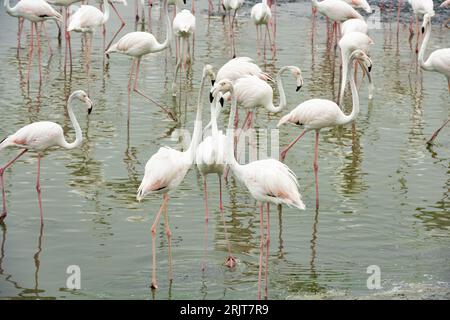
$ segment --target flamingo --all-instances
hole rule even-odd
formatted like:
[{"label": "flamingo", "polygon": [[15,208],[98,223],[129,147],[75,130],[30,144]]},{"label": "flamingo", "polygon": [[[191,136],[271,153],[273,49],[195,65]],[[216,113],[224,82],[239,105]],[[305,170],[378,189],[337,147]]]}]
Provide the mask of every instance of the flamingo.
[{"label": "flamingo", "polygon": [[[423,15],[428,14],[431,16],[434,16],[434,5],[432,0],[408,0],[408,1],[412,7],[414,14],[416,22],[416,32],[417,36],[416,41],[416,52],[418,52],[420,34],[419,33],[419,15]],[[412,33],[412,26],[410,29]]]},{"label": "flamingo", "polygon": [[[421,68],[427,71],[432,71],[440,73],[444,75],[447,79],[449,93],[450,91],[450,48],[439,49],[432,52],[426,61],[424,59],[425,51],[427,47],[430,37],[431,33],[431,21],[432,15],[426,14],[424,16],[422,27],[422,33],[424,33],[424,37],[418,56],[418,62]],[[449,118],[439,129],[434,132],[432,136],[427,142],[430,146],[439,133],[450,121]]]},{"label": "flamingo", "polygon": [[[224,264],[230,268],[232,268],[236,265],[236,260],[231,252],[231,246],[229,241],[224,218],[222,196],[222,177],[226,167],[226,155],[225,157],[226,136],[219,131],[217,126],[216,113],[214,106],[218,102],[215,100],[212,101],[210,110],[211,114],[211,122],[212,126],[211,135],[207,136],[199,145],[196,152],[196,161],[197,167],[203,178],[204,197],[205,205],[205,251],[206,253],[207,235],[207,227],[209,218],[208,201],[207,176],[210,174],[217,174],[219,181],[219,190],[220,198],[219,207],[224,228],[228,252],[228,256]],[[214,74],[212,70],[210,70],[212,75],[210,79],[214,79]],[[204,269],[204,261],[203,265],[202,269]]]},{"label": "flamingo", "polygon": [[189,10],[185,9],[178,13],[173,21],[173,29],[176,39],[177,47],[180,47],[180,56],[178,59],[177,64],[175,68],[175,72],[173,81],[172,86],[174,97],[176,94],[176,82],[178,71],[182,63],[186,66],[188,59],[190,63],[192,59],[189,47],[189,38],[195,33],[195,28],[196,18]]},{"label": "flamingo", "polygon": [[[438,7],[443,8],[449,8],[450,6],[450,0],[447,0],[445,1]],[[446,20],[443,25],[447,28],[450,28],[448,27],[450,20],[450,18]]]},{"label": "flamingo", "polygon": [[[271,10],[267,3],[267,0],[262,0],[262,2],[254,5],[251,10],[251,17],[252,21],[255,25],[257,34],[257,42],[258,44],[262,35],[262,26],[264,25],[268,34],[269,38],[269,42],[272,49],[272,42],[268,25],[272,16]],[[264,42],[264,49],[265,47],[265,40]]]},{"label": "flamingo", "polygon": [[[245,0],[222,0],[222,3],[223,7],[228,14],[229,27],[230,37],[232,44],[231,43],[232,51],[232,55],[234,59],[236,56],[235,48],[234,31],[234,24],[237,12],[243,4]],[[234,10],[233,18],[231,18],[231,11]]]},{"label": "flamingo", "polygon": [[[362,51],[367,54],[370,46],[374,44],[373,40],[366,34],[361,32],[351,32],[344,35],[339,42],[339,46],[341,51],[341,56],[343,68],[342,73],[341,84],[341,88],[339,98],[339,105],[341,106],[343,102],[344,95],[345,89],[347,82],[347,71],[349,58],[352,53],[353,52],[358,49]],[[373,99],[373,85],[370,74],[368,74],[369,84],[369,99]]]},{"label": "flamingo", "polygon": [[[126,24],[122,16],[115,6],[114,4],[117,3],[121,4],[125,6],[128,6],[127,0],[108,0],[109,3],[111,7],[119,19],[121,23],[120,27],[117,30],[109,42],[105,47],[104,45],[104,50],[108,50],[111,45],[114,41],[120,32],[122,31]],[[104,24],[103,25],[103,35],[104,41],[106,38],[106,28]],[[102,0],[97,0],[97,2],[101,3],[104,1]]]},{"label": "flamingo", "polygon": [[216,84],[212,96],[217,97],[219,93],[225,94],[229,92],[232,98],[231,110],[229,118],[226,149],[227,161],[233,173],[247,188],[254,199],[259,202],[260,212],[260,250],[258,280],[258,299],[261,298],[262,263],[264,247],[264,227],[263,206],[267,203],[267,216],[266,259],[265,280],[266,286],[265,291],[267,297],[268,263],[270,239],[270,231],[269,210],[270,204],[280,205],[284,204],[301,210],[305,210],[305,206],[301,199],[296,176],[286,165],[275,159],[267,159],[254,161],[244,165],[240,165],[235,158],[233,150],[234,148],[232,128],[233,119],[236,112],[237,104],[237,98],[232,81],[225,79],[220,81]]},{"label": "flamingo", "polygon": [[[39,74],[40,81],[42,81],[41,62],[40,32],[37,27],[37,22],[43,22],[47,20],[61,21],[61,16],[50,4],[43,0],[24,0],[20,1],[13,7],[10,6],[10,0],[5,0],[4,5],[7,13],[12,16],[29,20],[31,23],[31,31],[29,49],[29,60],[27,70],[27,83],[29,83],[30,71],[33,53],[33,30],[36,30],[38,52]],[[21,26],[19,30],[21,33]]]},{"label": "flamingo", "polygon": [[362,9],[367,13],[372,13],[372,10],[367,0],[341,0],[344,1],[356,9]]},{"label": "flamingo", "polygon": [[169,199],[169,192],[176,190],[183,180],[193,163],[195,156],[197,147],[201,139],[202,105],[202,100],[204,83],[207,76],[213,77],[210,71],[212,67],[208,65],[204,66],[198,99],[196,119],[191,142],[187,150],[183,152],[167,147],[161,147],[147,162],[145,168],[145,173],[137,193],[137,200],[141,202],[147,194],[163,194],[163,201],[151,228],[152,238],[153,262],[153,266],[151,288],[157,289],[156,268],[156,229],[163,210],[165,215],[166,233],[169,244],[169,280],[172,280],[171,236],[171,233],[168,222],[168,218],[167,207]]},{"label": "flamingo", "polygon": [[130,120],[131,98],[131,84],[134,68],[136,64],[135,76],[133,88],[133,91],[160,107],[172,120],[176,121],[176,117],[174,113],[140,91],[137,87],[137,83],[141,59],[145,55],[162,51],[169,47],[172,39],[172,32],[170,20],[168,14],[167,0],[164,0],[164,8],[166,19],[166,27],[167,29],[166,38],[163,43],[159,43],[153,34],[146,32],[131,32],[125,35],[116,43],[111,46],[105,53],[107,55],[115,52],[127,55],[133,58],[132,64],[130,69],[130,73],[128,85],[128,124]]},{"label": "flamingo", "polygon": [[372,65],[370,58],[361,50],[355,50],[350,56],[348,63],[348,72],[350,75],[350,84],[353,102],[353,107],[350,115],[345,115],[341,110],[337,104],[329,100],[321,99],[314,99],[308,100],[300,104],[288,114],[282,117],[277,125],[278,127],[286,123],[289,123],[305,127],[302,133],[281,152],[280,158],[283,162],[287,153],[294,144],[309,131],[316,130],[314,167],[316,194],[316,210],[319,206],[318,173],[318,155],[319,133],[320,129],[328,127],[333,127],[339,125],[345,125],[355,120],[359,112],[359,98],[355,82],[355,77],[352,71],[353,61],[358,60],[362,62],[362,66],[366,69],[367,73],[370,72]]},{"label": "flamingo", "polygon": [[81,90],[77,90],[72,93],[69,98],[67,104],[67,108],[71,122],[75,130],[76,138],[74,142],[68,143],[65,139],[62,127],[56,123],[47,121],[35,122],[23,127],[13,134],[7,137],[0,142],[0,151],[10,146],[22,148],[21,152],[0,169],[0,184],[2,189],[3,207],[3,211],[0,217],[0,223],[7,217],[6,202],[6,197],[4,185],[4,180],[3,176],[5,171],[9,167],[25,153],[29,150],[37,151],[38,157],[37,179],[36,188],[38,194],[38,198],[40,213],[41,225],[43,225],[43,218],[42,201],[40,183],[40,163],[43,151],[58,146],[69,150],[76,148],[82,144],[82,132],[79,124],[74,114],[72,104],[77,100],[81,101],[87,104],[88,108],[88,114],[91,113],[93,105],[87,94]]}]

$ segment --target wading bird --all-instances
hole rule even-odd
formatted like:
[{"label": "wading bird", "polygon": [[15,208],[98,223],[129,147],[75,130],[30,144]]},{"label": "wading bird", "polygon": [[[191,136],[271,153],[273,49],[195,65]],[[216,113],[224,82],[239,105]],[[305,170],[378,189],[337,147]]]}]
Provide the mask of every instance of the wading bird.
[{"label": "wading bird", "polygon": [[[234,25],[238,9],[239,10],[240,9],[244,2],[244,0],[222,0],[222,5],[226,12],[228,12],[229,30],[229,37],[231,40],[231,45],[232,57],[235,58],[236,56],[235,44]],[[234,10],[233,16],[231,19],[231,11]]]},{"label": "wading bird", "polygon": [[[446,77],[448,84],[448,90],[450,94],[450,48],[439,49],[432,52],[426,61],[424,59],[425,51],[428,45],[431,33],[431,20],[432,16],[428,14],[424,14],[424,20],[422,26],[422,33],[424,33],[424,37],[418,56],[418,62],[420,66],[423,70],[437,72],[442,74]],[[427,142],[427,144],[432,144],[434,140],[442,129],[450,122],[449,118],[439,129],[435,131],[431,138]]]},{"label": "wading bird", "polygon": [[203,69],[202,77],[198,99],[196,119],[191,142],[187,150],[183,152],[167,147],[161,147],[147,162],[145,168],[145,173],[137,193],[137,200],[140,201],[148,194],[163,194],[163,201],[151,228],[152,237],[153,265],[151,288],[157,289],[156,272],[156,229],[158,225],[160,217],[163,211],[165,216],[166,232],[169,244],[169,280],[172,280],[171,234],[168,221],[168,216],[167,207],[169,199],[169,193],[176,190],[183,180],[194,161],[197,147],[201,139],[202,129],[202,100],[204,83],[206,78],[214,76],[210,72],[211,66],[206,65]]},{"label": "wading bird", "polygon": [[[219,93],[225,94],[229,92],[232,98],[231,110],[228,125],[226,153],[227,157],[227,163],[238,180],[245,184],[245,185],[254,199],[259,202],[260,212],[260,250],[258,280],[258,299],[261,299],[261,285],[264,243],[266,246],[265,290],[267,298],[268,274],[268,263],[270,240],[270,232],[269,209],[271,203],[277,205],[284,204],[302,210],[306,209],[298,189],[298,184],[296,176],[286,165],[275,159],[267,159],[254,161],[244,165],[240,165],[237,161],[234,155],[234,142],[232,125],[237,106],[237,97],[230,80],[224,79],[217,83],[213,92],[213,96],[217,97]],[[267,203],[267,216],[266,241],[264,241],[264,226],[263,207]]]},{"label": "wading bird", "polygon": [[[420,33],[419,32],[419,15],[423,15],[428,14],[431,16],[434,16],[434,5],[432,0],[408,0],[408,1],[412,7],[416,23],[416,52],[418,52],[419,44]],[[411,21],[411,25],[410,30],[412,35],[413,30],[412,27],[412,19]]]},{"label": "wading bird", "polygon": [[130,74],[128,84],[128,124],[130,121],[132,79],[135,66],[136,64],[135,78],[134,80],[133,91],[160,107],[172,120],[176,121],[177,118],[173,112],[160,104],[149,96],[143,93],[137,88],[137,84],[141,60],[143,56],[151,53],[155,53],[164,50],[169,47],[172,40],[172,30],[169,16],[168,15],[168,11],[167,0],[164,0],[164,7],[166,22],[167,33],[166,34],[166,38],[163,43],[159,43],[153,34],[146,32],[131,32],[125,35],[116,43],[111,46],[105,53],[107,55],[115,52],[127,55],[133,58],[132,64],[130,70]]},{"label": "wading bird", "polygon": [[251,10],[251,17],[252,21],[255,25],[257,34],[257,48],[262,37],[264,44],[265,49],[265,36],[263,36],[263,27],[264,25],[269,38],[269,43],[272,51],[273,45],[268,25],[272,16],[271,10],[267,3],[267,0],[262,0],[262,2],[254,5]]},{"label": "wading bird", "polygon": [[314,167],[316,194],[316,209],[319,208],[318,170],[318,156],[319,134],[321,128],[332,127],[339,125],[345,125],[355,120],[359,112],[359,98],[355,82],[355,78],[352,66],[357,59],[362,62],[362,66],[366,69],[367,73],[370,72],[372,65],[370,58],[361,50],[355,50],[350,56],[348,63],[348,71],[350,79],[350,84],[353,102],[352,112],[348,116],[344,114],[336,103],[329,100],[321,99],[314,99],[308,100],[300,104],[288,114],[282,117],[278,123],[278,127],[286,123],[289,123],[305,127],[302,133],[281,152],[279,160],[284,161],[287,153],[295,143],[309,131],[315,130],[316,132]]},{"label": "wading bird", "polygon": [[17,147],[23,149],[20,153],[0,169],[0,185],[2,190],[3,206],[3,211],[0,217],[0,222],[4,220],[7,215],[6,204],[6,197],[4,185],[4,171],[8,168],[25,153],[30,150],[36,151],[38,156],[38,163],[36,189],[38,194],[38,198],[40,213],[41,224],[43,224],[43,219],[42,200],[40,182],[40,163],[43,152],[49,148],[58,146],[67,149],[74,149],[81,145],[82,141],[82,131],[73,111],[72,104],[77,100],[87,103],[89,114],[92,110],[92,102],[84,91],[78,90],[72,93],[69,98],[67,104],[67,109],[70,119],[75,130],[76,138],[74,142],[69,143],[65,140],[63,130],[61,126],[53,122],[45,121],[39,122],[35,122],[23,127],[13,134],[4,139],[0,144],[0,151],[11,146]]}]

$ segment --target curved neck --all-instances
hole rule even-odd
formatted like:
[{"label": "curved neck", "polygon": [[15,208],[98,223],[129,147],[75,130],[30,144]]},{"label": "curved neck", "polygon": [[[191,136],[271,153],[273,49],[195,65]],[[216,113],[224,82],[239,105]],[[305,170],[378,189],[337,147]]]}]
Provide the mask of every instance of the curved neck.
[{"label": "curved neck", "polygon": [[14,9],[10,7],[10,1],[8,0],[4,0],[4,6],[6,10],[6,12],[10,15],[15,17],[16,15],[17,17],[15,10],[12,10]]},{"label": "curved neck", "polygon": [[110,10],[108,0],[104,0],[103,3],[104,10],[102,24],[104,24],[108,21],[110,13]]},{"label": "curved neck", "polygon": [[432,70],[425,60],[424,59],[425,52],[426,48],[427,48],[431,33],[431,23],[427,23],[425,27],[425,34],[418,56],[418,60],[420,67],[424,69],[425,70],[430,71]]},{"label": "curved neck", "polygon": [[170,46],[170,44],[172,40],[172,25],[169,16],[168,11],[168,7],[167,0],[164,0],[164,10],[166,21],[166,38],[164,42],[160,44],[159,43],[156,45],[156,49],[155,52],[164,50],[165,49]]},{"label": "curved neck", "polygon": [[346,54],[342,52],[342,64],[343,68],[342,71],[341,88],[339,98],[339,106],[342,107],[343,100],[346,87],[347,83],[348,74],[349,62],[349,55]]},{"label": "curved neck", "polygon": [[290,68],[286,67],[282,67],[277,74],[276,79],[277,86],[279,93],[279,99],[280,99],[278,107],[274,107],[273,100],[271,105],[269,105],[267,109],[271,112],[275,113],[279,112],[284,108],[285,108],[287,104],[286,99],[285,92],[283,86],[282,79],[281,77],[284,72]]},{"label": "curved neck", "polygon": [[233,88],[229,91],[231,96],[231,107],[229,116],[229,120],[227,130],[227,135],[226,142],[227,146],[226,153],[227,157],[226,159],[226,163],[229,164],[234,173],[239,177],[240,175],[240,171],[241,165],[237,161],[234,154],[234,143],[235,139],[234,137],[235,133],[233,129],[234,123],[234,119],[237,111],[237,98],[234,92]]},{"label": "curved neck", "polygon": [[191,142],[188,148],[185,153],[187,155],[189,163],[193,163],[196,152],[196,149],[201,140],[202,136],[202,117],[203,95],[204,83],[207,75],[203,74],[201,82],[200,87],[197,103],[197,110],[193,133]]},{"label": "curved neck", "polygon": [[69,117],[73,126],[75,130],[76,138],[74,142],[70,143],[69,143],[65,140],[63,140],[62,147],[66,148],[67,149],[73,149],[81,145],[82,141],[82,132],[79,124],[73,112],[72,105],[75,97],[76,96],[72,95],[69,98],[68,103],[67,110],[68,108]]},{"label": "curved neck", "polygon": [[219,134],[217,120],[216,110],[218,102],[217,99],[214,99],[210,106],[211,120],[211,125],[212,137],[218,137]]},{"label": "curved neck", "polygon": [[348,115],[348,116],[342,113],[342,116],[338,124],[343,125],[347,124],[353,121],[357,116],[359,112],[359,97],[355,81],[355,77],[353,72],[352,71],[352,67],[353,61],[356,59],[350,59],[350,60],[347,67],[350,79],[350,84],[352,96],[352,104],[353,102],[352,111],[350,115]]}]

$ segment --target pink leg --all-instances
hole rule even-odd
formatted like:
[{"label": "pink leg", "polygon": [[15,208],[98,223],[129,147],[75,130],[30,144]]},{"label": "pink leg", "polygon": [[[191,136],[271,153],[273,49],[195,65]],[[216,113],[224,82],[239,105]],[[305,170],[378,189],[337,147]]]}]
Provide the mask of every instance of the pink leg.
[{"label": "pink leg", "polygon": [[4,166],[0,168],[0,185],[2,192],[2,193],[3,212],[0,216],[0,223],[5,219],[7,215],[6,204],[6,196],[4,184],[4,171],[9,167],[16,161],[25,153],[29,150],[27,149],[23,149],[17,156],[11,160]]},{"label": "pink leg", "polygon": [[316,192],[316,209],[319,209],[319,197],[318,178],[318,154],[319,136],[319,132],[317,129],[316,134],[315,150],[314,165],[315,184]]},{"label": "pink leg", "polygon": [[416,53],[418,53],[419,45],[420,36],[419,29],[419,18],[420,17],[416,16]]},{"label": "pink leg", "polygon": [[284,160],[288,151],[300,140],[307,131],[306,129],[304,130],[303,130],[301,134],[295,139],[285,148],[284,148],[280,154],[280,161],[283,162],[284,162]]},{"label": "pink leg", "polygon": [[42,198],[40,182],[40,165],[41,157],[38,153],[38,164],[37,175],[36,190],[38,194],[38,200],[40,212],[41,225],[43,225],[44,224],[43,219],[42,199]]},{"label": "pink leg", "polygon": [[192,9],[191,7],[192,11],[191,9],[193,15],[195,15],[195,0],[192,0]]},{"label": "pink leg", "polygon": [[[110,5],[113,9],[116,14],[119,18],[121,22],[121,26],[120,27],[116,32],[113,37],[110,41],[106,47],[105,51],[109,49],[109,47],[110,47],[117,36],[122,30],[125,26],[125,22],[124,20],[114,5],[110,1]],[[109,58],[109,55],[106,56]]]},{"label": "pink leg", "polygon": [[133,90],[140,95],[155,104],[165,112],[172,120],[177,121],[177,119],[174,113],[170,110],[164,107],[160,104],[151,98],[140,91],[137,87],[138,76],[140,67],[140,63],[141,61],[139,58],[137,61],[136,73],[135,75],[134,88]]},{"label": "pink leg", "polygon": [[160,217],[168,201],[168,196],[167,198],[164,194],[162,204],[158,212],[153,224],[151,228],[152,242],[152,278],[151,287],[152,289],[156,289],[158,288],[157,284],[156,275],[156,230],[159,223]]},{"label": "pink leg", "polygon": [[266,252],[265,271],[265,298],[267,301],[268,297],[268,270],[269,266],[268,261],[269,257],[270,241],[270,203],[267,203],[267,211],[266,238]]},{"label": "pink leg", "polygon": [[169,197],[166,193],[164,196],[166,200],[166,205],[164,206],[165,222],[165,231],[168,242],[169,268],[168,275],[169,281],[173,281],[173,276],[172,255],[172,245],[171,240],[172,236],[169,224],[168,215],[168,209],[167,202],[169,201]]},{"label": "pink leg", "polygon": [[29,87],[30,70],[32,61],[34,42],[33,44],[34,32],[34,24],[32,21],[31,26],[30,40],[29,49],[29,60],[27,70],[27,81]]},{"label": "pink leg", "polygon": [[261,291],[262,271],[263,256],[264,242],[264,231],[263,212],[263,205],[261,202],[260,207],[260,253],[259,262],[258,281],[258,300],[261,300]]},{"label": "pink leg", "polygon": [[21,47],[21,36],[23,29],[24,22],[24,18],[20,17],[18,19],[18,40],[17,55],[19,55],[19,51]]},{"label": "pink leg", "polygon": [[[439,129],[434,132],[432,136],[427,142],[427,144],[432,145],[435,139],[439,133],[450,121],[450,119],[448,119]],[[450,90],[450,82],[449,84],[449,92]]]},{"label": "pink leg", "polygon": [[38,59],[39,77],[39,81],[42,82],[42,54],[41,41],[40,36],[41,30],[38,29],[38,26],[36,22],[35,25],[35,29],[37,36],[38,54]]},{"label": "pink leg", "polygon": [[206,176],[202,179],[204,179],[203,183],[204,193],[205,214],[205,218],[204,235],[204,251],[202,265],[201,270],[204,271],[205,269],[205,258],[207,249],[208,231],[209,212],[208,207],[208,196],[207,185]]},{"label": "pink leg", "polygon": [[47,43],[49,52],[49,55],[53,55],[53,51],[51,45],[50,39],[49,39],[46,27],[45,22],[42,22],[42,29],[44,30],[44,34],[46,38]]},{"label": "pink leg", "polygon": [[149,11],[148,28],[148,32],[152,33],[152,25],[151,21],[152,13],[153,0],[148,0],[149,6]]},{"label": "pink leg", "polygon": [[232,254],[231,248],[231,244],[229,240],[227,229],[224,216],[224,212],[222,202],[222,184],[221,177],[219,174],[219,184],[220,202],[220,206],[219,204],[221,217],[224,229],[226,244],[227,242],[228,255],[227,260],[226,258],[225,264],[227,267],[232,268],[236,265],[236,260],[234,256]]},{"label": "pink leg", "polygon": [[134,58],[132,61],[132,64],[130,70],[129,80],[127,89],[128,93],[128,126],[130,123],[131,105],[131,89],[132,85],[131,85],[134,68],[136,61]]}]

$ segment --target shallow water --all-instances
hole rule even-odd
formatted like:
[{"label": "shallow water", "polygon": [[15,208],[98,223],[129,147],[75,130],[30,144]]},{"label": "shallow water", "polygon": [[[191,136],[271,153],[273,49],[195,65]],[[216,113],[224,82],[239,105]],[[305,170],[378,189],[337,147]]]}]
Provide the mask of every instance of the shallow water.
[{"label": "shallow water", "polygon": [[[208,20],[206,0],[198,8],[194,66],[182,88],[179,109],[182,115],[178,124],[167,119],[156,106],[137,96],[132,96],[131,127],[127,130],[127,86],[130,58],[113,54],[108,66],[104,66],[101,31],[95,34],[90,95],[96,106],[88,118],[81,109],[76,110],[85,138],[81,147],[71,151],[60,150],[47,153],[42,162],[42,182],[45,226],[40,228],[35,184],[37,159],[34,153],[27,154],[5,174],[9,215],[0,229],[0,297],[30,299],[87,299],[114,298],[157,299],[233,299],[256,298],[259,248],[259,225],[258,208],[243,185],[231,178],[224,189],[226,224],[239,265],[232,271],[222,265],[226,254],[225,239],[218,208],[218,181],[213,176],[208,179],[210,216],[206,271],[202,272],[204,214],[202,180],[196,168],[190,171],[176,193],[171,196],[169,211],[173,237],[174,278],[171,286],[168,281],[167,243],[163,225],[158,229],[157,246],[159,289],[153,294],[149,288],[151,275],[151,246],[150,227],[161,202],[160,196],[149,197],[141,203],[136,202],[136,193],[147,159],[162,145],[177,146],[171,135],[181,128],[192,130],[202,66],[208,62],[219,68],[230,56],[226,25],[217,15]],[[312,170],[314,135],[310,132],[289,153],[286,162],[297,174],[307,211],[283,208],[282,213],[272,206],[269,269],[269,297],[273,299],[309,299],[450,298],[450,197],[450,150],[449,127],[443,130],[431,149],[426,149],[425,140],[448,118],[450,99],[444,77],[436,73],[420,71],[408,40],[409,7],[405,4],[402,11],[400,32],[397,38],[396,9],[381,12],[381,28],[369,30],[375,44],[371,50],[375,96],[372,102],[368,102],[366,81],[360,87],[361,111],[354,126],[322,130],[319,151],[320,211],[315,211],[314,175]],[[304,2],[279,2],[277,17],[277,56],[273,59],[270,52],[256,56],[256,32],[249,18],[251,5],[247,4],[238,17],[236,45],[238,55],[254,57],[262,68],[273,74],[283,65],[297,65],[302,69],[305,85],[298,94],[288,76],[284,79],[288,105],[286,110],[276,115],[260,110],[256,117],[256,128],[275,128],[280,116],[311,97],[335,99],[338,89],[339,53],[327,46],[326,19],[318,18],[313,40],[310,3]],[[74,132],[65,109],[65,100],[72,89],[87,89],[80,35],[73,35],[74,60],[72,78],[63,76],[64,48],[57,48],[55,24],[48,23],[54,54],[51,59],[43,46],[43,85],[39,86],[36,60],[28,94],[24,80],[28,52],[23,48],[18,59],[16,55],[17,21],[0,12],[1,39],[0,56],[1,107],[0,138],[33,121],[50,120],[62,124],[68,141],[74,139]],[[166,51],[143,59],[139,84],[141,89],[166,105],[172,105],[171,88],[173,62]],[[450,32],[439,24],[450,11],[438,10],[428,51],[450,45]],[[66,290],[66,269],[70,264],[81,267],[81,290]],[[381,290],[369,290],[366,284],[370,264],[381,268]],[[152,26],[158,40],[165,37],[165,29],[159,7],[154,5]],[[127,23],[122,35],[134,29],[133,4],[120,8]],[[281,146],[288,144],[299,132],[291,125],[280,129]],[[13,157],[17,150],[9,149],[1,154],[1,164]],[[107,32],[110,36],[119,23],[113,13]],[[351,98],[347,94],[345,101],[349,113]],[[205,97],[204,117],[209,116]],[[226,124],[227,112],[221,118],[221,124]]]}]

